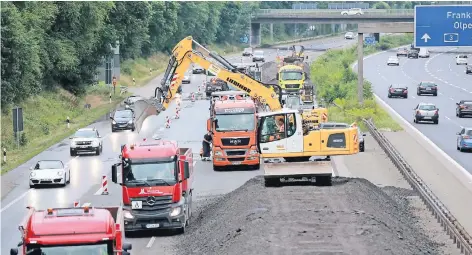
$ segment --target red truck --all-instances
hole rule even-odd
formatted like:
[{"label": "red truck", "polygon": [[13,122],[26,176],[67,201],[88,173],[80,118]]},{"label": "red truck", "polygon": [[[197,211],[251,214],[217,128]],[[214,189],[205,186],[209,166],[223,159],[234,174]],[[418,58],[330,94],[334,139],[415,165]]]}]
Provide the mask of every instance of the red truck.
[{"label": "red truck", "polygon": [[[123,218],[123,211],[121,207],[116,207],[98,208],[94,207],[70,208],[50,208],[46,210],[37,210],[32,207],[27,207],[29,211],[23,222],[19,227],[21,233],[22,239],[18,246],[21,247],[21,255],[32,254],[84,254],[131,255],[128,251],[132,248],[130,243],[124,243]],[[20,254],[18,248],[12,248],[9,253],[12,255]]]},{"label": "red truck", "polygon": [[[174,229],[183,234],[191,216],[193,171],[193,156],[191,148],[179,148],[176,141],[161,140],[129,145],[123,145],[121,151],[121,162],[112,166],[112,181],[122,186],[122,200],[124,208],[124,228],[126,232],[132,232],[153,229]],[[118,181],[118,167],[120,167],[120,173]]]}]

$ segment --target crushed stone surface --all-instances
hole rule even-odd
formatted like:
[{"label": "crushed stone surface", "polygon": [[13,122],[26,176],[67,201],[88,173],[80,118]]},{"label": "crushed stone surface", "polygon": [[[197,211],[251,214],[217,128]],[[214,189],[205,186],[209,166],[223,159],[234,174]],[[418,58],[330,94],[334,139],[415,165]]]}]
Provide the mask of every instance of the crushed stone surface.
[{"label": "crushed stone surface", "polygon": [[398,197],[410,196],[411,191],[392,187],[380,188],[364,179],[352,178],[334,178],[332,187],[298,186],[286,186],[279,188],[265,188],[262,177],[257,177],[250,180],[240,188],[209,203],[195,216],[190,227],[184,235],[177,237],[179,244],[177,254],[339,254],[442,254],[436,243],[429,240],[417,226],[415,217],[411,214],[406,199],[396,199],[386,193],[393,190]]}]

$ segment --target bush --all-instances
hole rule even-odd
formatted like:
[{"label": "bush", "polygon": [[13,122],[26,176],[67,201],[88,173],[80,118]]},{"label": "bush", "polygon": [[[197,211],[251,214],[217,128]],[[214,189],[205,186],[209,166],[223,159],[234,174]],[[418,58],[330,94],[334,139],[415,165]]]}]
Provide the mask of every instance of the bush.
[{"label": "bush", "polygon": [[[358,122],[363,127],[362,120],[372,118],[379,128],[385,128],[396,131],[402,128],[380,107],[376,103],[373,98],[372,85],[369,81],[364,80],[364,85],[363,92],[365,100],[364,104],[360,105],[357,100],[357,75],[351,68],[351,64],[357,60],[357,45],[351,48],[340,50],[330,50],[314,62],[311,66],[311,76],[317,91],[317,99],[328,105],[329,117],[330,121],[349,122]],[[366,47],[365,50],[366,55],[381,50],[385,50],[411,43],[412,39],[412,35],[405,35],[401,36],[395,35],[393,36],[383,36],[378,44]]]}]

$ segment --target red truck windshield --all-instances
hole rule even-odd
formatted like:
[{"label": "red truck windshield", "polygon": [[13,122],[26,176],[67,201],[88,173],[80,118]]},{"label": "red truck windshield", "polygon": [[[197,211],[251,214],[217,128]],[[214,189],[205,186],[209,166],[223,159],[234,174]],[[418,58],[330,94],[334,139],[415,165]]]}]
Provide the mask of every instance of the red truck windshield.
[{"label": "red truck windshield", "polygon": [[150,162],[134,163],[128,164],[124,166],[124,171],[125,177],[124,181],[127,186],[133,186],[131,185],[141,186],[146,185],[150,186],[151,182],[156,183],[168,185],[170,186],[176,184],[176,164],[175,160],[170,162]]},{"label": "red truck windshield", "polygon": [[27,254],[30,255],[81,255],[85,254],[90,255],[113,255],[113,246],[111,241],[106,243],[94,244],[85,244],[70,246],[66,245],[62,246],[50,246],[28,245],[27,248]]}]

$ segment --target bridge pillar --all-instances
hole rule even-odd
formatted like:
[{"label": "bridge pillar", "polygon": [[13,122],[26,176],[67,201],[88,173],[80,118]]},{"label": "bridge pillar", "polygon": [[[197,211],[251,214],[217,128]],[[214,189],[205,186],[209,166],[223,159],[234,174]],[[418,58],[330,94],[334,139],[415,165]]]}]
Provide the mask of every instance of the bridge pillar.
[{"label": "bridge pillar", "polygon": [[374,33],[374,38],[376,42],[380,42],[380,33]]},{"label": "bridge pillar", "polygon": [[272,43],[273,39],[273,34],[274,36],[273,31],[273,23],[270,23],[270,39]]},{"label": "bridge pillar", "polygon": [[250,41],[250,46],[259,46],[261,43],[261,24],[259,23],[251,23]]},{"label": "bridge pillar", "polygon": [[363,104],[364,99],[363,90],[363,52],[364,38],[363,33],[358,33],[358,61],[357,65],[358,69],[358,86],[357,91],[359,104]]}]

